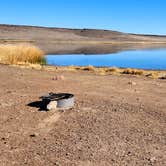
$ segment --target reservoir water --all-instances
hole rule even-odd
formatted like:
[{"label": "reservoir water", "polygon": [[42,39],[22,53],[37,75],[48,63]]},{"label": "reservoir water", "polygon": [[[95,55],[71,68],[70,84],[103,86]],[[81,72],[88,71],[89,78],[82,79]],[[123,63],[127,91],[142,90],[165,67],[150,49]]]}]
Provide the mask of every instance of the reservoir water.
[{"label": "reservoir water", "polygon": [[78,54],[52,55],[46,55],[46,62],[48,65],[65,66],[69,66],[73,65],[78,66],[86,66],[90,65],[98,67],[112,67],[129,68],[148,69],[162,70],[166,70],[166,49],[153,49],[149,50],[144,50],[124,51],[116,53],[106,54],[90,54],[86,55],[82,54]]}]

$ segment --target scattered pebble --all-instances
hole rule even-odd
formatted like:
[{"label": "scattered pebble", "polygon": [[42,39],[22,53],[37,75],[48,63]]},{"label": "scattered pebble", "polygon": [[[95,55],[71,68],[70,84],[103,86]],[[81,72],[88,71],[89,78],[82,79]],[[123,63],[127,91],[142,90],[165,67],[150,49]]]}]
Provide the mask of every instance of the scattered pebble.
[{"label": "scattered pebble", "polygon": [[36,137],[36,135],[35,134],[31,134],[28,136],[32,137]]},{"label": "scattered pebble", "polygon": [[136,82],[132,81],[129,81],[128,84],[131,85],[136,85]]},{"label": "scattered pebble", "polygon": [[6,139],[4,137],[0,139],[4,141]]},{"label": "scattered pebble", "polygon": [[56,76],[51,79],[53,80],[64,80],[66,78],[62,75],[56,75]]},{"label": "scattered pebble", "polygon": [[151,158],[150,159],[150,160],[152,163],[156,161],[156,159],[157,158],[153,157]]}]

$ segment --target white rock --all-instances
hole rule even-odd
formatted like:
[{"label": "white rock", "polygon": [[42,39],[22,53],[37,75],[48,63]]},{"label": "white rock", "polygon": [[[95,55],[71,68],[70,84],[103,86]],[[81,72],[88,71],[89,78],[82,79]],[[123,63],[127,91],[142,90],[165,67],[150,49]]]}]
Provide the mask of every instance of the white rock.
[{"label": "white rock", "polygon": [[157,160],[155,159],[157,158],[154,157],[150,158],[150,160],[151,162],[155,162]]},{"label": "white rock", "polygon": [[47,105],[47,109],[50,110],[56,110],[57,108],[57,101],[49,101],[51,102]]}]

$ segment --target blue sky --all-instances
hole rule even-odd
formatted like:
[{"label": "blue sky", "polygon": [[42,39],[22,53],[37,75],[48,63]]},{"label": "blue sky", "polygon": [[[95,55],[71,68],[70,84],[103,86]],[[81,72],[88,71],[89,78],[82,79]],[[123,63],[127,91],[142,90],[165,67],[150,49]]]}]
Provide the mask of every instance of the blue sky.
[{"label": "blue sky", "polygon": [[39,26],[64,27],[69,28],[92,28],[107,29],[116,30],[124,32],[138,33],[159,34],[166,34],[166,0],[0,0],[0,23],[3,24],[38,25]]}]

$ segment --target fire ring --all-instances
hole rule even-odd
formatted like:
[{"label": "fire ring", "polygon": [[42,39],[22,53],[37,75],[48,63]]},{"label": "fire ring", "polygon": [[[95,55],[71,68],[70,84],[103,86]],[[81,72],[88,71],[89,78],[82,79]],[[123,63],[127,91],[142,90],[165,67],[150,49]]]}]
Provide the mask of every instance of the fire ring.
[{"label": "fire ring", "polygon": [[53,92],[49,93],[48,95],[42,96],[40,98],[46,105],[52,102],[53,104],[53,100],[55,102],[56,100],[57,104],[56,107],[59,108],[70,108],[74,106],[74,95],[69,93],[51,93]]}]

